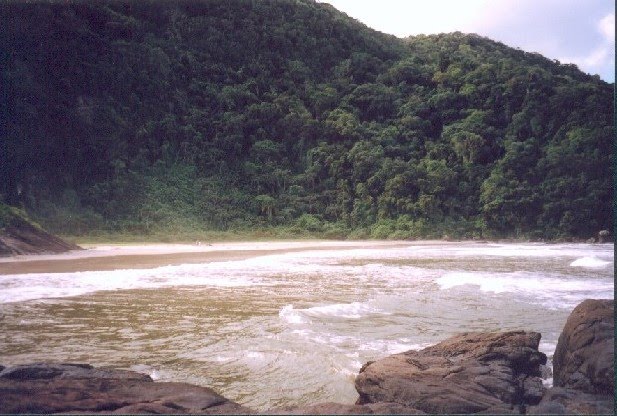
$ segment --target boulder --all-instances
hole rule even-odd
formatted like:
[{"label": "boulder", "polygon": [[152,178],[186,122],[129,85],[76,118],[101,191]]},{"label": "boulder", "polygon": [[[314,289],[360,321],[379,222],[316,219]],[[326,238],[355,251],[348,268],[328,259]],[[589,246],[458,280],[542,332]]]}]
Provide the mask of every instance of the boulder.
[{"label": "boulder", "polygon": [[587,299],[575,308],[569,317],[559,338],[553,359],[554,385],[560,387],[570,387],[587,393],[598,394],[613,394],[614,390],[614,300],[599,300]]},{"label": "boulder", "polygon": [[209,388],[174,382],[154,382],[149,376],[131,371],[97,368],[84,364],[53,364],[40,363],[4,368],[0,373],[0,414],[29,413],[110,413],[207,414],[226,414],[251,413],[250,410],[219,395]]},{"label": "boulder", "polygon": [[545,394],[539,405],[530,407],[528,413],[541,415],[558,414],[603,415],[614,414],[614,399],[612,395],[604,395],[588,394],[576,389],[560,387],[551,387]]},{"label": "boulder", "polygon": [[559,338],[553,360],[553,371],[554,387],[547,392],[538,406],[529,410],[532,414],[614,414],[614,300],[598,300],[588,299],[577,306],[570,315]]},{"label": "boulder", "polygon": [[540,377],[540,366],[546,363],[546,356],[537,350],[541,335],[535,332],[513,331],[494,333],[465,333],[419,351],[408,351],[365,364],[356,379],[355,385],[360,397],[356,404],[363,405],[371,403],[395,403],[431,414],[454,413],[462,414],[475,413],[524,413],[527,406],[539,403],[545,390]]}]

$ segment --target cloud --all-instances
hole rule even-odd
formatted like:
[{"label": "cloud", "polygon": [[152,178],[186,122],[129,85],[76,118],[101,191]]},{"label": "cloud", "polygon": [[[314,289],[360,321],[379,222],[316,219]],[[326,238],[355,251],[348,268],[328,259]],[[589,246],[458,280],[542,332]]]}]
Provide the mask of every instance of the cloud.
[{"label": "cloud", "polygon": [[399,37],[406,37],[411,35],[435,33],[444,33],[458,31],[468,31],[473,25],[472,23],[482,10],[491,4],[493,0],[436,0],[432,1],[418,0],[320,0],[331,4],[339,10],[377,30],[395,35]]},{"label": "cloud", "polygon": [[[567,63],[573,63],[583,70],[592,73],[599,73],[608,71],[612,71],[613,80],[614,80],[615,60],[615,13],[610,13],[598,20],[596,26],[596,30],[602,37],[596,46],[592,49],[590,53],[582,55],[566,57],[562,57],[560,60]],[[605,74],[604,79],[610,79],[610,74]]]},{"label": "cloud", "polygon": [[478,34],[530,52],[537,52],[551,59],[577,64],[581,70],[599,75],[609,82],[614,82],[615,62],[615,4],[608,0],[412,0],[320,0],[328,3],[377,30],[401,37],[419,34],[429,34],[459,31]]},{"label": "cloud", "polygon": [[597,67],[601,65],[606,62],[609,57],[609,52],[608,48],[604,47],[600,47],[592,51],[588,56],[581,58],[575,58],[572,63],[576,63],[583,67],[588,68],[592,68]]},{"label": "cloud", "polygon": [[610,13],[601,19],[598,24],[598,29],[605,37],[607,41],[611,43],[615,43],[615,13]]},{"label": "cloud", "polygon": [[501,0],[496,2],[493,6],[485,10],[477,22],[477,29],[484,34],[513,46],[516,46],[531,52],[539,52],[553,58],[566,54],[577,55],[588,51],[591,39],[589,35],[595,36],[594,22],[603,15],[598,16],[598,7],[602,5],[598,0]]}]

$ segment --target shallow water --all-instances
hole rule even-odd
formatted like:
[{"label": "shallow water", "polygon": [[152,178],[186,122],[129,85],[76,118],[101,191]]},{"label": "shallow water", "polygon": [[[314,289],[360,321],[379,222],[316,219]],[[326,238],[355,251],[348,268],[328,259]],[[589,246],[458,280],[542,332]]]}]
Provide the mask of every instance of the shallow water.
[{"label": "shallow water", "polygon": [[64,273],[37,273],[0,276],[0,365],[45,361],[85,362],[143,371],[158,380],[183,381],[212,387],[230,399],[261,410],[277,406],[331,401],[353,403],[357,397],[352,381],[363,363],[389,354],[428,346],[459,332],[515,329],[538,330],[543,336],[540,349],[551,358],[560,332],[572,308],[585,298],[614,298],[614,245],[560,244],[418,243],[394,247],[297,251],[238,260],[142,269]]}]

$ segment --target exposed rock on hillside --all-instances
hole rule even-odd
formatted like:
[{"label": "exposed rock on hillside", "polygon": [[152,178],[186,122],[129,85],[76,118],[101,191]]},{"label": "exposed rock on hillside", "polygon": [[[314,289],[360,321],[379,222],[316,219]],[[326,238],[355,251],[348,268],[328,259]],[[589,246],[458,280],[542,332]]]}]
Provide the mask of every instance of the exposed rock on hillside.
[{"label": "exposed rock on hillside", "polygon": [[540,333],[519,331],[500,333],[465,333],[420,351],[410,351],[365,364],[356,380],[356,388],[360,395],[358,404],[385,402],[393,402],[429,413],[518,413],[524,411],[525,406],[539,403],[544,392],[540,375],[540,365],[546,363],[546,356],[537,350],[540,339]]},{"label": "exposed rock on hillside", "polygon": [[28,254],[59,253],[81,248],[74,244],[70,243],[50,234],[30,221],[23,212],[15,208],[0,203],[0,256],[4,256]]}]

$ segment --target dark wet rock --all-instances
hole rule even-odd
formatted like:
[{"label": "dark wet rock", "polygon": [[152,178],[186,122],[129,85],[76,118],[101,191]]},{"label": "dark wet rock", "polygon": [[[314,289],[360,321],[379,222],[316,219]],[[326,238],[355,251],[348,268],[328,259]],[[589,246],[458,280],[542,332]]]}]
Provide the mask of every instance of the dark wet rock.
[{"label": "dark wet rock", "polygon": [[540,365],[541,378],[544,380],[551,378],[552,380],[553,374],[552,367],[548,365],[542,365],[541,367]]},{"label": "dark wet rock", "polygon": [[572,414],[587,415],[614,414],[614,399],[612,395],[599,395],[586,393],[576,389],[559,387],[553,387],[546,392],[541,402],[536,406],[529,407],[528,414]]},{"label": "dark wet rock", "polygon": [[546,363],[546,356],[537,350],[541,335],[534,332],[515,331],[495,333],[468,333],[459,335],[420,351],[410,351],[390,356],[364,366],[356,380],[356,388],[360,395],[357,404],[361,405],[384,402],[396,403],[428,413],[496,413],[503,414],[524,412],[527,406],[539,403],[544,392],[540,376],[540,366]]},{"label": "dark wet rock", "polygon": [[24,365],[5,368],[0,372],[0,413],[66,413],[70,412],[85,413],[152,413],[175,414],[179,413],[216,414],[228,414],[251,413],[251,410],[230,401],[208,388],[183,383],[153,382],[150,376],[130,371],[100,368],[79,364],[40,364]]},{"label": "dark wet rock", "polygon": [[320,404],[305,406],[292,406],[279,408],[266,412],[266,414],[310,415],[324,415],[377,414],[375,415],[387,414],[391,415],[398,414],[404,415],[407,414],[426,414],[416,409],[395,403],[374,403],[363,405],[358,405],[334,403],[320,403]]},{"label": "dark wet rock", "polygon": [[568,387],[594,394],[614,394],[614,300],[599,300],[587,299],[575,308],[569,317],[559,338],[553,359],[554,375],[554,385],[558,387]]},{"label": "dark wet rock", "polygon": [[125,380],[152,381],[149,375],[123,370],[100,368],[95,368],[88,364],[77,364],[65,363],[61,364],[43,363],[34,363],[36,364],[18,365],[5,369],[0,372],[0,379],[24,381],[29,381],[51,379],[104,379]]},{"label": "dark wet rock", "polygon": [[411,407],[401,405],[397,403],[381,403],[370,403],[362,406],[362,407],[371,409],[372,413],[377,415],[382,414],[424,414],[426,413]]},{"label": "dark wet rock", "polygon": [[575,308],[569,317],[559,338],[553,361],[554,387],[549,389],[538,406],[530,409],[530,413],[539,414],[614,414],[614,300],[594,300],[590,299],[583,302]]}]

